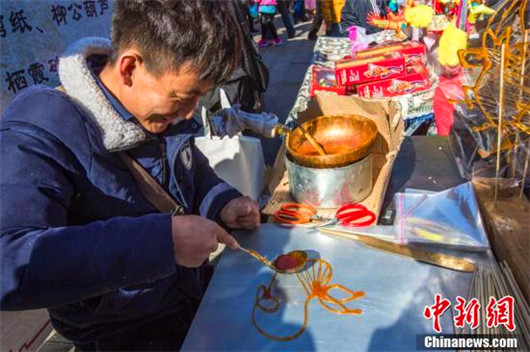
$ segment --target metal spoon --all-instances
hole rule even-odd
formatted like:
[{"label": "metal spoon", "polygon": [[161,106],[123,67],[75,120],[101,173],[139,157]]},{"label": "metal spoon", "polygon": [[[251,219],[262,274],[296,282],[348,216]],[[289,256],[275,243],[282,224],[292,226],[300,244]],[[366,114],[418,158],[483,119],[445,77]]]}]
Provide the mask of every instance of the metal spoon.
[{"label": "metal spoon", "polygon": [[306,138],[310,143],[317,151],[321,156],[323,156],[327,155],[327,154],[323,148],[307,131],[302,125],[297,126],[299,127]]},{"label": "metal spoon", "polygon": [[299,271],[304,267],[307,262],[308,258],[306,251],[298,250],[292,251],[286,254],[286,255],[294,257],[299,260],[299,264],[293,268],[287,269],[279,269],[277,266],[277,261],[281,256],[276,257],[272,262],[267,259],[254,250],[247,249],[242,247],[238,247],[239,249],[255,258],[264,264],[272,270],[278,273],[287,274],[295,273]]},{"label": "metal spoon", "polygon": [[[301,124],[296,125],[301,129],[302,133],[305,137],[320,155],[323,156],[327,155],[327,154],[324,149],[309,133]],[[289,135],[292,131],[287,127],[281,124],[279,124],[274,127],[272,134],[273,139],[276,135]]]}]

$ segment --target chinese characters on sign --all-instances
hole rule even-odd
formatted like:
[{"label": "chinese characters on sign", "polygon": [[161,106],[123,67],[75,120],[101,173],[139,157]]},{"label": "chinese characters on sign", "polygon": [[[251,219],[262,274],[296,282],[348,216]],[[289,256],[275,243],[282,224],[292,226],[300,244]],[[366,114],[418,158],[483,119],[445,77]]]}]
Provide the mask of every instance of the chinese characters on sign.
[{"label": "chinese characters on sign", "polygon": [[57,75],[57,71],[59,58],[56,55],[54,58],[47,60],[47,67],[46,69],[43,63],[37,62],[30,65],[25,69],[17,70],[12,72],[6,71],[5,74],[5,80],[8,85],[7,90],[15,94],[16,94],[21,90],[28,87],[28,82],[26,78],[26,73],[32,80],[32,84],[44,84],[49,81],[49,76],[47,76],[46,72]]},{"label": "chinese characters on sign", "polygon": [[[73,2],[69,4],[46,4],[50,9],[52,20],[57,26],[68,25],[69,21],[78,21],[84,17],[97,17],[104,14],[109,9],[108,0],[85,0],[81,2]],[[11,71],[5,71],[5,81],[9,92],[16,94],[27,87],[32,84],[44,84],[50,80],[45,71],[53,74],[57,74],[57,70],[58,56],[54,59],[45,60],[49,65],[49,69],[46,70],[43,63],[39,62],[33,63],[26,67],[18,67]],[[23,8],[10,11],[9,20],[10,28],[12,33],[22,33],[31,32],[33,28]],[[4,16],[0,14],[0,37],[4,38],[9,34],[4,25]],[[28,85],[26,74],[32,79]],[[44,32],[40,28],[36,27],[39,32]]]},{"label": "chinese characters on sign", "polygon": [[[106,13],[109,8],[108,0],[85,0],[81,2],[72,2],[69,4],[53,4],[45,3],[49,7],[52,20],[56,25],[67,25],[69,20],[77,22],[86,16],[87,18],[100,16]],[[34,28],[24,10],[19,8],[9,11],[8,23],[12,33],[24,33],[33,31]],[[4,38],[8,35],[4,22],[4,16],[0,14],[0,37]],[[40,33],[44,31],[38,27],[35,27]]]},{"label": "chinese characters on sign", "polygon": [[[498,300],[491,296],[486,308],[487,320],[487,328],[492,328],[504,325],[509,331],[515,331],[514,316],[514,298],[511,296],[506,296]],[[467,323],[471,329],[476,329],[479,325],[479,318],[481,307],[480,303],[475,297],[468,302],[463,298],[457,295],[457,304],[455,307],[456,314],[454,318],[454,327],[463,328]],[[433,319],[433,328],[437,333],[441,333],[440,317],[452,306],[450,301],[440,296],[440,294],[436,294],[433,306],[426,306],[423,313],[424,317],[429,320]]]},{"label": "chinese characters on sign", "polygon": [[11,25],[11,31],[14,32],[20,31],[18,32],[23,33],[27,30],[28,31],[32,31],[32,26],[27,23],[27,18],[24,13],[24,10],[21,10],[17,12],[11,11],[11,13],[9,19],[9,21]]},{"label": "chinese characters on sign", "polygon": [[65,48],[82,37],[110,37],[110,28],[113,0],[53,0],[49,1],[19,0],[0,0],[3,4],[0,8],[0,44],[2,48],[0,52],[0,86],[2,93],[0,99],[0,113],[15,96],[33,85],[45,84],[54,87],[59,85],[58,69],[59,57]]}]

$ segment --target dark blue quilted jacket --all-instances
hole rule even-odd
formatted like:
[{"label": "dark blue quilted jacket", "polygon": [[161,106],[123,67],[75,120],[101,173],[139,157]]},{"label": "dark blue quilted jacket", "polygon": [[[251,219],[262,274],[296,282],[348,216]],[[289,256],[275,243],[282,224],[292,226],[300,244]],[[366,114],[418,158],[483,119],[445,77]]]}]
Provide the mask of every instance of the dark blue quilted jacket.
[{"label": "dark blue quilted jacket", "polygon": [[[91,342],[126,328],[182,309],[190,299],[199,299],[202,295],[200,270],[175,266],[170,214],[159,214],[140,192],[134,180],[116,152],[110,152],[105,148],[101,130],[87,112],[65,94],[47,87],[35,86],[18,96],[6,110],[0,121],[0,209],[1,283],[0,302],[2,310],[16,310],[48,308],[54,325],[64,336],[76,342]],[[209,166],[205,157],[194,145],[192,137],[199,127],[192,121],[183,121],[160,136],[151,136],[125,151],[151,173],[190,214],[200,214],[214,220],[226,202],[241,195],[217,177]]]}]

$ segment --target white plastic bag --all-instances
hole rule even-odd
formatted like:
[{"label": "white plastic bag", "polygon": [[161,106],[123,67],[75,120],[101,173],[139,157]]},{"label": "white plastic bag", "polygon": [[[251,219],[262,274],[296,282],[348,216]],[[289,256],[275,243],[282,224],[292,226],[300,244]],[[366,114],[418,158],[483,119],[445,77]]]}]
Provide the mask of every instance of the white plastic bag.
[{"label": "white plastic bag", "polygon": [[[202,115],[205,137],[195,137],[195,144],[208,159],[210,165],[219,177],[235,188],[243,194],[259,202],[259,199],[264,185],[265,165],[261,143],[258,138],[244,136],[240,133],[231,138],[226,137],[222,138],[217,136],[213,136],[206,110],[203,106],[202,111]],[[230,108],[228,101],[221,91],[221,96],[222,108]]]}]

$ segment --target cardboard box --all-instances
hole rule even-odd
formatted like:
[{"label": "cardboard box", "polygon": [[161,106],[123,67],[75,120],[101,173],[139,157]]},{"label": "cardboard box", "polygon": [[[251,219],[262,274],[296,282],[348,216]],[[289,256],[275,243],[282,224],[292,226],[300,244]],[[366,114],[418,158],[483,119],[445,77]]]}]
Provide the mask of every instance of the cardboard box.
[{"label": "cardboard box", "polygon": [[347,85],[345,86],[366,82],[390,78],[403,74],[405,71],[405,61],[404,56],[396,52],[394,53],[384,54],[372,56],[365,58],[355,58],[342,60],[335,62],[335,73],[336,79],[339,85]]},{"label": "cardboard box", "polygon": [[[375,122],[378,129],[378,134],[371,152],[373,160],[373,189],[369,196],[360,203],[364,205],[379,217],[384,198],[389,182],[393,164],[403,139],[404,129],[404,123],[397,103],[387,99],[379,99],[369,100],[353,96],[340,96],[325,92],[321,92],[308,103],[308,108],[298,114],[298,122],[302,123],[313,118],[324,115],[354,114],[370,118]],[[270,180],[268,184],[272,197],[263,210],[264,214],[271,215],[280,208],[281,204],[294,201],[290,195],[285,163],[285,154],[286,148],[284,143],[279,151]],[[337,209],[319,209],[319,215],[332,217]]]},{"label": "cardboard box", "polygon": [[53,328],[50,321],[48,311],[44,309],[37,310],[17,311],[4,311],[0,313],[0,318],[2,322],[0,336],[0,345],[2,351],[37,351],[42,344],[49,335]]},{"label": "cardboard box", "polygon": [[389,53],[397,52],[401,53],[404,57],[406,66],[417,65],[419,64],[426,65],[427,61],[426,48],[424,44],[414,41],[409,41],[407,42],[398,43],[390,44],[384,44],[362,51],[356,52],[355,57],[358,58],[365,58],[376,55],[383,55]]},{"label": "cardboard box", "polygon": [[357,92],[359,96],[369,98],[376,98],[397,96],[425,90],[430,88],[429,73],[425,66],[421,65],[422,66],[415,66],[407,67],[407,73],[403,75],[394,78],[357,85]]},{"label": "cardboard box", "polygon": [[335,76],[335,72],[332,68],[319,66],[312,66],[312,75],[310,95],[312,97],[314,96],[316,91],[327,91],[334,92],[339,95],[345,95],[347,91],[347,87],[345,86],[338,85]]}]

